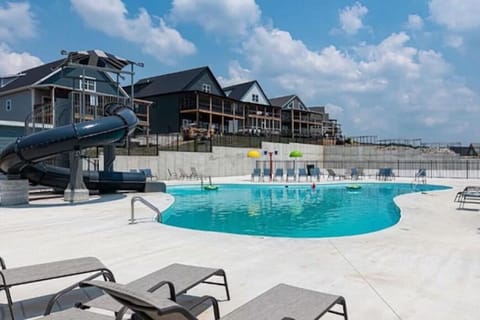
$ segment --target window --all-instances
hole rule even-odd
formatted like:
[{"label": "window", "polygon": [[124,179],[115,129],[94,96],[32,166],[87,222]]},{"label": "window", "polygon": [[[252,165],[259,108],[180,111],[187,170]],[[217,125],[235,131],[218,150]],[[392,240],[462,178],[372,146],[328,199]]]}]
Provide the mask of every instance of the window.
[{"label": "window", "polygon": [[208,84],[204,83],[203,85],[202,83],[202,91],[208,93],[212,92],[211,91],[211,86]]},{"label": "window", "polygon": [[10,111],[12,110],[12,103],[11,99],[7,99],[5,102],[5,110],[9,112]]},{"label": "window", "polygon": [[259,100],[259,95],[257,94],[252,94],[252,101],[254,102],[258,102]]},{"label": "window", "polygon": [[79,88],[82,90],[95,92],[96,90],[96,80],[95,78],[87,77],[80,76],[79,84]]}]

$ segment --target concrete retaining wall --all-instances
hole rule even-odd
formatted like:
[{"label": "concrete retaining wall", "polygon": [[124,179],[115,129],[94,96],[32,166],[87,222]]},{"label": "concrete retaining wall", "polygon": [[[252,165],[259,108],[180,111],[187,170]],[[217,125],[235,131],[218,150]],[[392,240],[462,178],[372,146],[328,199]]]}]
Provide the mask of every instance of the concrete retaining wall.
[{"label": "concrete retaining wall", "polygon": [[[212,153],[192,152],[160,152],[158,156],[117,156],[114,165],[114,169],[120,171],[129,171],[130,169],[151,168],[153,173],[161,180],[169,179],[169,175],[167,169],[173,170],[184,169],[187,173],[191,173],[191,167],[195,167],[199,173],[205,176],[240,176],[250,174],[255,164],[256,159],[247,158],[247,152],[252,149],[246,148],[213,147]],[[303,153],[302,160],[319,160],[323,159],[323,146],[313,145],[295,144],[263,143],[262,150],[272,151],[277,150],[279,155],[272,156],[274,160],[291,160],[288,156],[291,151],[298,150]],[[269,156],[263,156],[257,160],[267,160]],[[102,170],[103,160],[100,156],[100,167]]]},{"label": "concrete retaining wall", "polygon": [[0,206],[18,205],[23,204],[28,204],[29,200],[29,185],[28,180],[0,180]]}]

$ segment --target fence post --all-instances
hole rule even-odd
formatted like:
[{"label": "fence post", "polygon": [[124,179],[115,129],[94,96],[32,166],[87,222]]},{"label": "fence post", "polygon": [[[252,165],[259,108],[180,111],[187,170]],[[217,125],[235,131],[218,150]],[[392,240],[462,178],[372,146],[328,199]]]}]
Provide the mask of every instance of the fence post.
[{"label": "fence post", "polygon": [[469,179],[469,160],[466,160],[466,179]]}]

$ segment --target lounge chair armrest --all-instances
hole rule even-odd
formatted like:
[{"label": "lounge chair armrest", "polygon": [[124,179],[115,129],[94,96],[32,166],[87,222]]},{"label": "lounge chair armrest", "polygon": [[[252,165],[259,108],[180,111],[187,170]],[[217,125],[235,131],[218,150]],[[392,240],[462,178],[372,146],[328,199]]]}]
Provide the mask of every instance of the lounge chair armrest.
[{"label": "lounge chair armrest", "polygon": [[53,295],[54,296],[50,299],[44,312],[44,316],[46,316],[50,314],[56,301],[62,297],[64,295],[78,287],[80,287],[80,283],[84,281],[87,281],[92,280],[100,276],[104,276],[105,279],[110,281],[115,282],[115,280],[112,273],[108,270],[103,270],[101,271],[96,273],[82,280],[75,283],[70,286],[65,288]]},{"label": "lounge chair armrest", "polygon": [[1,256],[0,258],[0,264],[2,269],[4,270],[6,269],[6,265],[4,260]]},{"label": "lounge chair armrest", "polygon": [[212,304],[213,309],[214,313],[214,318],[215,320],[219,320],[220,318],[220,314],[218,302],[216,298],[212,296],[205,295],[205,296],[200,297],[196,303],[190,306],[189,309],[192,309],[200,305],[206,301],[210,301]]},{"label": "lounge chair armrest", "polygon": [[160,281],[160,282],[148,289],[147,292],[153,293],[154,292],[165,285],[167,285],[169,289],[170,297],[170,298],[172,301],[176,301],[176,297],[174,284],[172,282],[168,281]]}]

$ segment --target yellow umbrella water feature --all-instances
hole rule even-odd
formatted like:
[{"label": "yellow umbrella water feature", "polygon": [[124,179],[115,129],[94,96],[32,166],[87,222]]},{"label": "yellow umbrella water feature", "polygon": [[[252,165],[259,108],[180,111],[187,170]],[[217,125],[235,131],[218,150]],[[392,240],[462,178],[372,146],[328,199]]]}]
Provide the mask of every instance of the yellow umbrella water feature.
[{"label": "yellow umbrella water feature", "polygon": [[254,158],[256,159],[261,157],[261,155],[259,151],[257,150],[250,150],[249,152],[248,150],[247,157],[250,158]]},{"label": "yellow umbrella water feature", "polygon": [[[250,158],[257,159],[261,157],[261,155],[260,151],[256,150],[251,150],[247,152],[247,157]],[[252,175],[252,180],[253,182],[255,171],[255,169],[254,169]],[[256,161],[254,161],[254,168],[257,168],[256,167]],[[258,174],[258,179],[260,179],[259,176]]]}]

